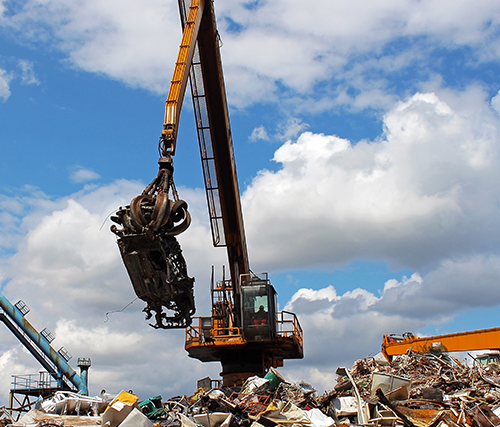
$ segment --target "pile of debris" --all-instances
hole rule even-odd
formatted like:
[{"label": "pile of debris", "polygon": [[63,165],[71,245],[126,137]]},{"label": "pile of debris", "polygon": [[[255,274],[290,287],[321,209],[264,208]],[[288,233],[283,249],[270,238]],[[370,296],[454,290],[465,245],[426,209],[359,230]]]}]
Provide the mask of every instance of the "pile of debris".
[{"label": "pile of debris", "polygon": [[333,417],[337,424],[365,424],[416,427],[461,426],[486,427],[500,426],[500,366],[496,364],[470,366],[448,355],[409,353],[389,363],[382,357],[367,358],[356,361],[350,370],[342,368],[337,369],[338,383],[331,392],[316,400],[323,412]]},{"label": "pile of debris", "polygon": [[37,409],[32,410],[14,423],[14,427],[69,426],[139,427],[323,427],[358,425],[392,427],[483,427],[500,426],[500,365],[471,366],[448,356],[424,355],[410,353],[390,363],[377,356],[356,361],[350,369],[339,367],[337,383],[332,391],[318,397],[313,387],[305,383],[294,384],[286,381],[274,368],[263,378],[255,377],[249,378],[242,387],[215,389],[200,388],[191,396],[178,396],[165,401],[159,395],[140,402],[134,394],[123,391],[111,400],[105,396],[90,398],[69,394],[56,396],[38,404]]}]

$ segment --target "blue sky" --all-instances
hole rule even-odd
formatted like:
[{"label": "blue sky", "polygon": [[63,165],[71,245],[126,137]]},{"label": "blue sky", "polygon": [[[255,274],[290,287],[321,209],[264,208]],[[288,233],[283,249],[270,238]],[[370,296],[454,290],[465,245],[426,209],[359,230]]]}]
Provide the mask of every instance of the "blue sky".
[{"label": "blue sky", "polygon": [[[421,1],[292,1],[214,1],[222,43],[222,54],[251,266],[254,271],[267,271],[278,291],[280,305],[298,313],[306,334],[305,360],[286,363],[283,372],[291,380],[307,380],[321,390],[334,388],[336,367],[378,351],[383,333],[400,333],[408,330],[426,335],[498,326],[500,296],[499,213],[500,6],[495,0],[451,2],[447,0]],[[135,298],[106,217],[141,191],[157,173],[157,142],[162,128],[165,100],[181,36],[176,1],[146,0],[142,2],[30,0],[0,2],[0,225],[0,278],[4,294],[14,302],[22,298],[32,309],[29,320],[40,329],[47,325],[74,356],[92,357],[91,391],[133,389],[144,397],[157,394],[172,395],[194,391],[196,378],[218,375],[219,367],[189,360],[183,349],[183,333],[152,330],[143,319],[141,301],[106,319],[105,312],[121,309]],[[190,273],[196,277],[197,315],[207,314],[210,268],[225,263],[225,250],[211,247],[191,100],[185,98],[175,162],[175,182],[193,214],[193,225],[180,238]],[[7,397],[11,374],[37,372],[39,368],[9,333],[1,328],[0,395]],[[162,367],[163,375],[145,374],[151,364]]]}]

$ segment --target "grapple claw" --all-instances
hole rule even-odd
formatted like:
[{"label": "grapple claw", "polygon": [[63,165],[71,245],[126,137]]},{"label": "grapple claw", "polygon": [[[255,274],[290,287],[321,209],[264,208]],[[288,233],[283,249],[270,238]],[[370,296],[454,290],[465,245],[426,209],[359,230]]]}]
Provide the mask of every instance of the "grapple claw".
[{"label": "grapple claw", "polygon": [[[185,328],[191,324],[191,317],[195,312],[193,287],[195,279],[188,276],[186,263],[180,246],[175,237],[190,226],[190,216],[187,210],[187,203],[179,199],[173,181],[173,169],[171,160],[160,159],[160,170],[156,178],[142,193],[131,201],[130,205],[119,209],[112,220],[123,227],[120,229],[114,225],[110,228],[118,237],[118,244],[122,258],[137,296],[148,304],[144,310],[147,321],[154,316],[156,323],[150,325],[155,328]],[[171,311],[172,315],[165,314],[164,309]],[[173,200],[168,197],[171,190]]]}]

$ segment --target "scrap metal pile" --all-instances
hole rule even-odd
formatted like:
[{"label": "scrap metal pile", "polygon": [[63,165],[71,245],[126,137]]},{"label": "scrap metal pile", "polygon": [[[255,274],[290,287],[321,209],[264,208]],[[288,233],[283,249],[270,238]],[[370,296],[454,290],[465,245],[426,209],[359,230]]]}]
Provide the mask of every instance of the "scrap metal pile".
[{"label": "scrap metal pile", "polygon": [[[111,401],[88,398],[83,402],[45,401],[14,424],[20,427],[54,425],[59,427],[74,425],[100,425],[108,427],[307,427],[325,427],[357,425],[371,426],[438,427],[483,427],[500,426],[500,365],[472,366],[448,356],[424,355],[410,353],[389,363],[379,357],[360,359],[349,369],[339,367],[337,382],[333,389],[319,396],[311,385],[304,383],[294,384],[286,381],[274,368],[263,378],[250,377],[241,388],[200,388],[191,396],[178,396],[165,401],[159,395],[139,402],[138,396],[123,391]],[[65,414],[78,413],[92,416],[74,416],[72,423]]]},{"label": "scrap metal pile", "polygon": [[411,352],[389,363],[382,358],[367,358],[356,361],[350,370],[340,368],[337,372],[339,374],[338,383],[332,391],[320,399],[322,410],[335,418],[337,424],[361,424],[415,427],[428,427],[461,426],[488,427],[500,425],[500,377],[500,366],[495,364],[470,366],[448,355],[420,354]]}]

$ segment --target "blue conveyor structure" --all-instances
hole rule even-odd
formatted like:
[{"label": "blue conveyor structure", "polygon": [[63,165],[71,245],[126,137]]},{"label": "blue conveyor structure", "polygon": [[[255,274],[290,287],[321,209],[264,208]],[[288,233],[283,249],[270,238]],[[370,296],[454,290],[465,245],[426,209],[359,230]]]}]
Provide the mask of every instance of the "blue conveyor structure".
[{"label": "blue conveyor structure", "polygon": [[86,358],[77,359],[81,372],[79,376],[68,363],[68,353],[62,348],[57,352],[50,344],[53,338],[50,332],[45,329],[39,332],[35,329],[25,317],[29,310],[24,302],[20,301],[14,305],[0,292],[0,306],[3,310],[0,314],[0,319],[16,337],[52,377],[57,381],[58,387],[64,390],[73,390],[83,395],[88,395],[88,370],[90,366],[90,359]]}]

